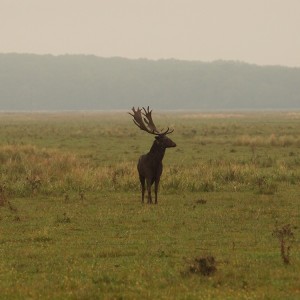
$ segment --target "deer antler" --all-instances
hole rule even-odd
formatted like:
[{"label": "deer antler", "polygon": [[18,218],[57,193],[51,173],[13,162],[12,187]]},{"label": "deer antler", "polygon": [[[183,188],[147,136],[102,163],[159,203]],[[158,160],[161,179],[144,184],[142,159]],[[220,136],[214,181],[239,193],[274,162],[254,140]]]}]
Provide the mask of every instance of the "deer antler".
[{"label": "deer antler", "polygon": [[[156,127],[152,119],[152,110],[150,110],[148,105],[147,110],[144,107],[141,109],[138,107],[136,111],[134,107],[132,108],[133,114],[129,112],[130,115],[134,118],[133,120],[136,125],[142,130],[147,132],[151,134],[160,135],[165,135],[173,132],[173,130],[169,130],[169,126],[166,131],[162,132],[159,131]],[[142,114],[142,110],[143,108],[144,112]]]},{"label": "deer antler", "polygon": [[149,107],[148,105],[147,110],[143,107],[144,113],[142,114],[146,117],[144,118],[143,119],[145,123],[146,123],[149,129],[153,132],[159,133],[159,131],[156,127],[152,119],[152,109],[150,112]]},{"label": "deer antler", "polygon": [[138,107],[136,111],[134,107],[132,108],[133,114],[129,112],[130,115],[134,117],[133,122],[142,130],[152,134],[157,134],[154,131],[149,129],[145,124],[143,120],[142,111],[143,110]]},{"label": "deer antler", "polygon": [[168,126],[167,130],[161,133],[160,134],[160,135],[164,135],[172,133],[174,130],[175,129],[170,130]]}]

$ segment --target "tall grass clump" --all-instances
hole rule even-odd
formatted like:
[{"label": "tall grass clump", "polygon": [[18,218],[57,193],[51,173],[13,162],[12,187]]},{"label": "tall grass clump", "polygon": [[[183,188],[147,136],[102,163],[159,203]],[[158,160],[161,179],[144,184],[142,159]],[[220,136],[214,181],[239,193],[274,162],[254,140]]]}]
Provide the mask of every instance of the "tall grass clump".
[{"label": "tall grass clump", "polygon": [[270,146],[285,147],[293,145],[296,146],[300,146],[300,138],[295,136],[289,135],[281,135],[279,136],[273,133],[268,136],[254,135],[253,136],[249,135],[244,135],[237,137],[234,143],[235,145],[240,146],[261,146],[259,147],[266,146]]},{"label": "tall grass clump", "polygon": [[29,145],[5,145],[0,148],[0,159],[1,163],[0,168],[0,182],[9,194],[19,196],[26,196],[38,193],[54,194],[71,191],[94,191],[106,189],[110,190],[131,189],[137,189],[134,164],[125,162],[114,165],[95,167],[87,160],[80,157],[72,153],[67,153],[57,150],[51,150]]},{"label": "tall grass clump", "polygon": [[230,188],[234,189],[238,186],[243,185],[247,186],[253,175],[255,167],[248,164],[241,164],[215,160],[217,161],[211,161],[194,164],[192,168],[178,165],[172,167],[166,168],[165,173],[163,176],[162,183],[163,188],[174,190],[180,190],[198,192],[211,192],[218,191]]},{"label": "tall grass clump", "polygon": [[290,254],[291,248],[293,244],[295,241],[294,229],[297,229],[297,227],[290,224],[283,225],[282,227],[278,227],[278,224],[276,224],[276,228],[273,231],[273,236],[277,238],[279,242],[280,246],[280,252],[282,260],[284,264],[290,264]]},{"label": "tall grass clump", "polygon": [[214,179],[212,169],[205,164],[196,164],[193,168],[188,168],[179,165],[167,167],[164,172],[161,183],[162,187],[167,190],[174,191],[180,190],[181,191],[187,191],[200,192],[198,191],[208,192],[217,191],[217,184]]},{"label": "tall grass clump", "polygon": [[66,180],[70,174],[75,175],[76,171],[84,169],[84,164],[77,159],[75,155],[62,153],[56,150],[40,149],[35,146],[27,145],[5,145],[0,147],[0,154],[1,164],[0,168],[1,172],[1,183],[5,185],[8,193],[20,196],[24,196],[41,191],[46,192],[51,192],[57,189],[62,189],[65,185]]},{"label": "tall grass clump", "polygon": [[283,162],[272,159],[272,163],[267,163],[262,160],[260,162],[250,159],[246,162],[242,161],[214,160],[204,161],[200,163],[196,163],[191,167],[180,165],[166,167],[163,174],[161,184],[162,188],[167,190],[174,191],[208,192],[225,191],[252,190],[261,194],[275,194],[278,190],[278,185],[285,182],[289,184],[295,184],[300,181],[300,172],[296,170],[289,170]]},{"label": "tall grass clump", "polygon": [[[140,187],[135,161],[121,161],[99,164],[95,163],[92,159],[85,158],[73,152],[42,148],[30,145],[1,145],[0,150],[0,185],[4,187],[7,194],[23,197],[40,193],[49,195],[73,192],[102,191],[139,191]],[[273,194],[277,192],[279,184],[286,182],[290,184],[297,184],[300,180],[300,170],[296,168],[291,168],[284,160],[269,156],[256,156],[246,160],[210,159],[198,161],[191,166],[183,163],[166,165],[161,181],[161,188],[166,191],[171,192],[183,191],[200,192],[233,191],[251,189],[263,194]]]}]

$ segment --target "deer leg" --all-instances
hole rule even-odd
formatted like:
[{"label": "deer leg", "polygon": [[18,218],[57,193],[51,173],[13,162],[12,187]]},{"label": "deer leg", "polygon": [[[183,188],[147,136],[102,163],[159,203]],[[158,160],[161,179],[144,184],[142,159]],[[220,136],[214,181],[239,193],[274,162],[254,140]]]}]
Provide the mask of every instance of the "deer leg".
[{"label": "deer leg", "polygon": [[141,184],[142,198],[142,203],[144,203],[144,199],[145,189],[145,177],[141,176],[139,177]]},{"label": "deer leg", "polygon": [[155,204],[159,203],[158,202],[157,199],[158,201],[158,193],[159,179],[157,180],[155,180]]},{"label": "deer leg", "polygon": [[148,198],[148,204],[152,204],[151,188],[151,179],[148,179],[147,177],[147,184]]}]

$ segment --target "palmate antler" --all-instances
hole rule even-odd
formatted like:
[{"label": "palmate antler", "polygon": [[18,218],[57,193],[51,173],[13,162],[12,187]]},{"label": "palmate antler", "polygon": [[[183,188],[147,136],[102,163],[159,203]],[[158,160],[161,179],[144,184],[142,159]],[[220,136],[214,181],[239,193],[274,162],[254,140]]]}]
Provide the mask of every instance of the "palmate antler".
[{"label": "palmate antler", "polygon": [[[136,111],[134,107],[132,109],[133,113],[128,112],[134,118],[133,120],[136,125],[142,130],[155,135],[164,135],[169,134],[173,132],[173,130],[169,130],[169,126],[166,131],[162,132],[159,131],[156,127],[152,119],[152,110],[150,110],[148,105],[147,110],[144,107],[141,109],[138,107]],[[144,112],[141,111],[143,110]]]}]

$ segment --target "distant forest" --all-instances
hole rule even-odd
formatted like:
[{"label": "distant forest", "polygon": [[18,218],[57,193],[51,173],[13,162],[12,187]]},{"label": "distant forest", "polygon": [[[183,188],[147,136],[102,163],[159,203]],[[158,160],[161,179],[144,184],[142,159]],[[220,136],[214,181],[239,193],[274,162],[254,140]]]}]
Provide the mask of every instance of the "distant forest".
[{"label": "distant forest", "polygon": [[156,109],[182,109],[215,110],[300,109],[300,68],[292,68],[277,66],[260,66],[230,61],[217,61],[209,63],[197,61],[183,61],[171,59],[154,61],[145,59],[103,58],[90,55],[64,55],[60,56],[23,54],[0,54],[0,110],[32,111],[41,110],[85,110],[130,109],[133,105],[140,106],[149,105]]}]

